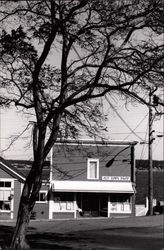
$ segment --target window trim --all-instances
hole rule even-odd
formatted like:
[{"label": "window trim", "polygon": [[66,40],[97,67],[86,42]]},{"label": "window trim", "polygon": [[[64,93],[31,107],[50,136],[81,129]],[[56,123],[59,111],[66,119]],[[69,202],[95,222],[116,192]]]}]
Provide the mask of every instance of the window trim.
[{"label": "window trim", "polygon": [[[39,194],[44,193],[45,193],[45,196],[47,196],[48,191],[44,190],[39,191]],[[47,197],[45,201],[40,201],[36,200],[36,203],[47,203]]]},{"label": "window trim", "polygon": [[[14,180],[16,179],[10,178],[0,178],[0,181],[5,182],[11,182],[11,187],[0,187],[0,190],[3,191],[11,191],[11,194],[14,195]],[[14,203],[14,196],[12,200],[11,198],[11,203],[10,210],[0,210],[0,213],[11,213],[11,220],[12,218],[13,209]]]},{"label": "window trim", "polygon": [[[95,158],[88,158],[87,163],[87,179],[94,180],[98,180],[99,178],[99,159]],[[90,163],[92,162],[96,162],[97,164],[97,178],[94,178],[90,177]]]},{"label": "window trim", "polygon": [[0,187],[0,189],[12,190],[11,189],[13,190],[14,188],[14,179],[8,178],[0,178],[0,181],[3,182],[11,182],[11,186],[9,187]]}]

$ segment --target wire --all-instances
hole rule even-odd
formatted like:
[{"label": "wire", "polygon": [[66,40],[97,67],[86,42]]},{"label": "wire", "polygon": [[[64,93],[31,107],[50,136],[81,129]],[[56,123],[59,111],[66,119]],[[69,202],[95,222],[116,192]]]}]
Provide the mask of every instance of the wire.
[{"label": "wire", "polygon": [[[141,161],[143,157],[145,152],[143,151],[145,150],[147,145],[145,144],[143,144],[143,148],[142,149],[140,158],[138,168],[140,167]],[[147,128],[145,136],[145,140],[146,142],[146,138],[148,133],[148,128],[149,126],[147,122]]]},{"label": "wire", "polygon": [[[107,101],[118,116],[121,120],[128,128],[131,132],[132,133],[138,138],[142,141],[144,141],[141,137],[137,135],[133,129],[131,129],[131,128],[128,124],[121,116],[114,107],[109,100],[107,96],[106,95],[106,99]],[[144,117],[142,121],[140,123],[146,118]],[[128,135],[126,138],[127,138],[130,136]],[[137,128],[139,125],[141,124],[137,125]]]},{"label": "wire", "polygon": [[[109,134],[117,134],[115,135],[120,134],[128,134],[129,137],[131,133],[132,134],[133,133],[125,132],[114,132]],[[145,134],[145,132],[141,132],[137,131],[137,133]],[[138,126],[133,129],[134,131]]]}]

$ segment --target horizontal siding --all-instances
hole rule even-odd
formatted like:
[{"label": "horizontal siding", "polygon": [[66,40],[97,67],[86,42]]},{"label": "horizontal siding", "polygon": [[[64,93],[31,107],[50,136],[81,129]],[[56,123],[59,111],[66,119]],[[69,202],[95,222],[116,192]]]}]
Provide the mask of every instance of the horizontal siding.
[{"label": "horizontal siding", "polygon": [[48,202],[46,203],[36,203],[34,207],[33,211],[35,214],[35,218],[38,219],[48,219],[49,217],[49,206]]},{"label": "horizontal siding", "polygon": [[64,219],[69,218],[74,218],[74,213],[72,212],[53,212],[53,219],[57,219],[58,218],[59,219],[60,218]]},{"label": "horizontal siding", "polygon": [[4,212],[0,212],[0,220],[10,220],[11,218],[11,213]]},{"label": "horizontal siding", "polygon": [[101,180],[103,176],[131,176],[131,169],[130,160],[131,156],[130,151],[130,147],[124,151],[119,154],[116,158],[111,167],[106,168],[106,163],[114,157],[118,153],[123,149],[128,146],[107,146],[79,145],[54,145],[53,160],[53,179],[61,180],[65,179],[70,180],[87,180],[87,162],[88,158],[92,158],[99,159],[100,164],[99,175],[99,179]]},{"label": "horizontal siding", "polygon": [[17,180],[15,180],[14,183],[14,219],[18,218],[17,217],[17,216],[19,205],[21,194],[21,183]]},{"label": "horizontal siding", "polygon": [[110,213],[110,217],[130,217],[134,215],[132,213],[128,213],[126,214],[127,213],[122,214],[124,213],[116,213],[118,214],[114,213]]},{"label": "horizontal siding", "polygon": [[[38,202],[36,202],[36,203],[33,210],[34,215],[35,219],[48,219],[49,217],[49,205],[48,200],[46,203]],[[48,193],[49,186],[48,184],[46,185],[42,185],[40,190],[43,191],[47,191],[47,195]]]}]

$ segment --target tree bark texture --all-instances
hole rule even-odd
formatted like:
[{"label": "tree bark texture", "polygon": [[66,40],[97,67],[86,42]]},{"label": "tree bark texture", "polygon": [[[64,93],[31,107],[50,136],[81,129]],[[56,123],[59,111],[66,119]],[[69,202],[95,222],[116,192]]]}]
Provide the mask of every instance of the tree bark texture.
[{"label": "tree bark texture", "polygon": [[26,241],[26,235],[28,226],[30,219],[31,213],[34,207],[37,195],[39,192],[41,185],[40,171],[36,171],[32,168],[26,181],[23,189],[20,202],[19,209],[17,217],[17,221],[14,233],[10,247],[10,249],[15,249],[19,250],[24,249],[30,249]]},{"label": "tree bark texture", "polygon": [[38,143],[36,139],[37,130],[35,130],[36,132],[35,137],[34,135],[35,140],[34,140],[37,145],[34,147],[36,150],[34,154],[34,161],[31,169],[27,178],[26,179],[23,189],[20,201],[19,209],[17,217],[17,221],[16,226],[12,240],[10,247],[10,249],[14,250],[15,249],[19,250],[24,249],[30,249],[26,241],[26,235],[28,226],[30,219],[31,213],[34,207],[36,199],[40,189],[42,181],[42,173],[44,158],[44,146],[45,130],[42,131],[38,133]]}]

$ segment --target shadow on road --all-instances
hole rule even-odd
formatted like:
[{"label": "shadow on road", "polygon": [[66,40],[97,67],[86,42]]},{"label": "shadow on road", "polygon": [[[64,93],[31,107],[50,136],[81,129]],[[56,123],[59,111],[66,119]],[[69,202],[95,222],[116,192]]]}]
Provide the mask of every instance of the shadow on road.
[{"label": "shadow on road", "polygon": [[[72,246],[73,243],[74,245],[74,240],[77,244],[78,240],[77,237],[74,237],[73,234],[63,234],[47,232],[41,233],[37,233],[35,229],[29,227],[27,238],[29,244],[32,250],[33,249],[41,249],[39,250],[46,249],[52,249],[59,250],[57,249],[67,250],[74,249]],[[10,226],[5,226],[1,225],[0,228],[0,249],[4,250],[8,248],[11,241],[14,230],[14,227]],[[71,245],[71,246],[67,246],[67,244]],[[74,248],[76,249],[78,250],[78,248]]]},{"label": "shadow on road", "polygon": [[[163,238],[160,233],[162,228],[157,227],[153,227],[154,234],[151,227],[132,227],[120,227],[108,228],[89,230],[82,230],[72,231],[60,233],[56,233],[53,231],[38,231],[38,228],[33,227],[29,227],[27,237],[28,242],[30,245],[31,249],[40,249],[71,250],[87,250],[124,249],[128,249],[157,250],[161,250],[163,246]],[[14,230],[14,226],[10,226],[0,225],[0,245],[2,249],[5,249],[9,244]]]}]

